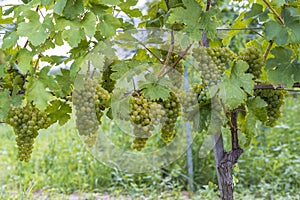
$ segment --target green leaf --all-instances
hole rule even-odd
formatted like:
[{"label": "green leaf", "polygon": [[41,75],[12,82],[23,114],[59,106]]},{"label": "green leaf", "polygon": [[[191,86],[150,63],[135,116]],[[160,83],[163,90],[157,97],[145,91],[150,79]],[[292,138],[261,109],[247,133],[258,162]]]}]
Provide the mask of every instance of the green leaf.
[{"label": "green leaf", "polygon": [[291,87],[292,86],[294,82],[296,82],[300,81],[300,64],[297,60],[297,59],[293,60],[292,55],[292,50],[281,47],[277,47],[273,49],[272,48],[271,52],[274,56],[274,58],[270,58],[267,60],[265,69],[268,70],[268,77],[272,84],[283,84],[287,86],[287,87]]},{"label": "green leaf", "polygon": [[282,15],[286,26],[290,35],[290,42],[293,43],[300,43],[300,15],[296,8],[287,8],[282,11]]},{"label": "green leaf", "polygon": [[41,0],[41,3],[43,6],[47,6],[51,4],[53,0]]},{"label": "green leaf", "polygon": [[62,38],[66,41],[67,41],[69,45],[73,48],[78,46],[78,45],[81,41],[81,40],[85,38],[85,34],[83,30],[80,28],[75,27],[71,27],[71,29],[66,30],[62,32]]},{"label": "green leaf", "polygon": [[1,6],[0,9],[0,24],[9,24],[13,23],[13,18],[10,17],[6,18],[2,18],[3,14],[3,11]]},{"label": "green leaf", "polygon": [[121,0],[122,3],[118,5],[122,10],[124,12],[130,17],[138,17],[142,16],[142,15],[141,11],[137,8],[132,9],[132,7],[136,5],[138,1],[139,0]]},{"label": "green leaf", "polygon": [[252,6],[250,11],[246,13],[245,14],[244,18],[246,19],[249,18],[254,17],[263,13],[263,6],[260,4],[254,3]]},{"label": "green leaf", "polygon": [[169,96],[170,92],[170,88],[169,90],[171,84],[169,80],[165,78],[162,78],[158,79],[156,75],[152,73],[148,73],[150,74],[145,75],[146,81],[139,81],[138,85],[139,89],[143,90],[145,97],[151,100],[156,100],[161,98],[162,100],[166,100]]},{"label": "green leaf", "polygon": [[70,115],[72,111],[72,109],[70,105],[67,102],[59,100],[52,100],[46,109],[45,111],[50,114],[48,115],[51,119],[51,123],[54,123],[58,121],[59,125],[62,126],[70,119]]},{"label": "green leaf", "polygon": [[185,30],[189,33],[192,38],[196,40],[200,40],[202,35],[201,30],[202,26],[199,23],[200,19],[202,15],[202,9],[200,5],[194,0],[183,0],[183,4],[185,5],[186,9],[182,7],[178,7],[171,10],[171,14],[169,16],[167,20],[167,22],[172,24],[179,23],[185,23],[187,27],[183,30]]},{"label": "green leaf", "polygon": [[47,91],[46,92],[46,87],[44,83],[40,80],[35,78],[32,78],[27,86],[26,91],[27,101],[29,102],[33,101],[34,104],[41,110],[45,110],[47,106],[49,101],[51,100],[53,96]]},{"label": "green leaf", "polygon": [[10,33],[9,32],[4,35],[2,46],[2,49],[5,50],[14,46],[15,46],[19,38],[19,37],[16,32],[17,31],[14,31]]},{"label": "green leaf", "polygon": [[98,5],[98,4],[109,5],[114,5],[114,6],[119,4],[122,3],[118,0],[90,0],[90,3]]},{"label": "green leaf", "polygon": [[120,20],[116,18],[110,14],[105,14],[107,15],[103,15],[100,22],[97,27],[100,31],[103,36],[108,37],[114,36],[116,33],[116,29],[120,27],[121,25]]},{"label": "green leaf", "polygon": [[103,70],[104,65],[105,61],[105,56],[103,55],[95,54],[91,54],[90,57],[91,62],[93,66],[94,67],[98,69]]},{"label": "green leaf", "polygon": [[68,95],[71,93],[71,86],[73,85],[74,81],[74,76],[73,78],[70,74],[70,71],[65,69],[61,69],[61,75],[56,75],[56,80],[61,89],[61,92],[62,90],[63,94]]},{"label": "green leaf", "polygon": [[19,60],[18,65],[19,69],[24,73],[28,73],[27,72],[32,70],[33,68],[32,61],[33,57],[33,53],[28,50],[23,48],[24,49],[22,49],[18,52],[17,56],[18,62]]},{"label": "green leaf", "polygon": [[274,21],[270,21],[265,24],[265,35],[267,40],[273,40],[279,45],[283,45],[287,44],[288,40],[288,33],[285,27],[282,25]]},{"label": "green leaf", "polygon": [[247,146],[249,145],[252,138],[254,136],[257,134],[257,130],[256,126],[257,120],[259,120],[263,122],[267,120],[267,114],[266,105],[267,105],[265,101],[264,101],[259,97],[257,97],[253,99],[248,99],[247,104],[247,113],[243,123],[242,122],[241,131],[245,133],[247,140],[245,146]]},{"label": "green leaf", "polygon": [[133,60],[127,60],[123,61],[116,61],[112,66],[112,71],[114,71],[114,72],[111,76],[111,77],[113,80],[117,80],[126,75],[130,75],[127,73],[131,71],[134,72],[129,76],[128,77],[129,79],[132,75],[133,76],[136,74],[140,74],[138,73],[142,71],[138,71],[141,70],[145,68],[145,66],[148,66],[148,63],[144,61],[144,62]]},{"label": "green leaf", "polygon": [[96,17],[94,13],[90,12],[88,12],[85,16],[83,20],[82,19],[81,23],[85,32],[87,36],[92,37],[93,37],[96,31]]},{"label": "green leaf", "polygon": [[82,0],[67,0],[67,2],[64,8],[64,9],[63,13],[66,18],[72,20],[76,19],[79,15],[83,14],[84,10],[84,4]]},{"label": "green leaf", "polygon": [[41,58],[41,61],[44,61],[49,63],[53,65],[58,65],[62,63],[69,58],[65,56],[60,56],[54,55],[52,56],[45,56]]},{"label": "green leaf", "polygon": [[[242,12],[239,16],[233,23],[230,27],[230,28],[235,29],[241,29],[246,28],[248,24],[253,20],[251,19],[249,19],[243,20],[245,12]],[[240,32],[242,31],[240,30],[231,30],[228,32],[228,36],[222,40],[222,42],[225,46],[229,45],[230,42],[232,38]]]},{"label": "green leaf", "polygon": [[59,14],[57,15],[62,15],[63,12],[67,2],[67,0],[58,0],[60,1],[56,1],[54,7],[53,6],[54,13]]},{"label": "green leaf", "polygon": [[17,29],[17,33],[21,36],[25,36],[29,38],[27,39],[35,46],[37,46],[43,43],[48,38],[49,34],[49,33],[47,30],[48,27],[49,29],[49,21],[46,21],[48,22],[42,24],[40,21],[40,17],[37,12],[30,10],[26,10],[28,11],[24,12],[23,16],[27,18],[30,21],[27,23],[25,22],[21,22],[19,25]]},{"label": "green leaf", "polygon": [[0,93],[0,120],[3,121],[4,121],[8,114],[10,110],[10,91],[6,90],[1,92]]},{"label": "green leaf", "polygon": [[224,77],[224,79],[219,85],[219,96],[222,100],[225,105],[231,110],[236,108],[242,104],[243,103],[244,103],[247,98],[247,93],[252,95],[254,86],[253,75],[244,73],[246,72],[248,68],[248,64],[246,62],[242,61],[238,61],[232,66],[231,73],[229,77],[228,76]]}]

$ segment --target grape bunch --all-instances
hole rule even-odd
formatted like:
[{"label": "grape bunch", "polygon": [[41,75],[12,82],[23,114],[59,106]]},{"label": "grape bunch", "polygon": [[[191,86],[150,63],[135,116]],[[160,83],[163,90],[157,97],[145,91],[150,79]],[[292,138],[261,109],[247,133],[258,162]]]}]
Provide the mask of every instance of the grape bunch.
[{"label": "grape bunch", "polygon": [[47,113],[41,111],[37,108],[31,103],[27,103],[24,107],[12,107],[11,111],[10,111],[5,122],[13,127],[16,135],[16,140],[18,147],[18,157],[20,161],[29,162],[33,148],[34,143],[34,139],[38,136],[38,130],[48,128],[51,124],[51,119],[47,115]]},{"label": "grape bunch", "polygon": [[20,90],[24,89],[25,79],[24,75],[23,75],[16,69],[12,67],[9,67],[9,68],[5,70],[5,76],[2,78],[0,78],[0,87],[2,87],[11,91],[15,89],[13,88],[17,86],[19,90]]},{"label": "grape bunch", "polygon": [[98,129],[98,121],[95,110],[95,99],[96,87],[96,83],[93,79],[87,78],[83,84],[83,87],[79,90],[74,90],[73,97],[73,103],[76,109],[76,124],[79,134],[87,136],[91,134],[95,134]]},{"label": "grape bunch", "polygon": [[226,69],[226,66],[229,65],[230,61],[234,59],[235,55],[228,47],[224,48],[219,47],[217,48],[208,48],[201,46],[200,47],[194,48],[193,51],[192,55],[195,59],[198,65],[201,72],[201,78],[205,86],[209,87],[215,85],[219,83],[223,74]]},{"label": "grape bunch", "polygon": [[154,130],[154,127],[152,123],[151,125],[150,109],[151,101],[150,101],[146,98],[145,98],[143,94],[139,94],[138,92],[134,92],[132,95],[131,102],[132,110],[129,115],[130,115],[130,120],[134,126],[134,130],[133,133],[135,137],[135,138],[131,146],[131,148],[139,151],[143,148],[145,147],[147,139],[151,136],[151,135],[150,131]]},{"label": "grape bunch", "polygon": [[285,96],[287,92],[285,90],[279,89],[256,89],[254,93],[255,96],[259,96],[261,98],[267,103],[267,108],[266,106],[268,119],[266,125],[271,127],[275,126],[277,121],[281,116],[280,107],[283,105],[284,101],[284,96]]},{"label": "grape bunch", "polygon": [[107,90],[103,89],[101,85],[97,83],[97,81],[91,78],[87,78],[84,83],[82,88],[79,90],[75,90],[74,93],[73,103],[76,109],[76,124],[78,131],[80,135],[86,136],[86,142],[89,146],[93,146],[93,141],[96,142],[96,133],[98,129],[99,124],[101,124],[101,118],[105,109],[105,108],[109,106],[110,96]]},{"label": "grape bunch", "polygon": [[197,84],[197,83],[193,85],[193,92],[196,94],[198,102],[200,106],[200,107],[204,105],[206,105],[210,103],[210,99],[208,95],[208,89],[202,84]]},{"label": "grape bunch", "polygon": [[[182,62],[179,62],[174,68],[174,69],[169,72],[168,75],[174,87],[179,88],[183,85],[184,75],[183,76],[184,72],[184,66]],[[175,60],[171,61],[173,62],[177,61]]]},{"label": "grape bunch", "polygon": [[162,119],[161,136],[161,137],[164,142],[168,142],[172,141],[172,140],[175,135],[175,129],[177,118],[178,118],[180,114],[180,110],[181,106],[179,100],[176,95],[172,92],[171,91],[170,95],[167,100],[162,101],[160,102],[164,109],[166,114],[165,113],[165,117]]},{"label": "grape bunch", "polygon": [[248,63],[249,67],[247,71],[247,73],[250,73],[254,75],[254,79],[259,79],[262,73],[262,69],[264,65],[264,59],[262,55],[262,52],[257,49],[258,48],[253,47],[249,47],[244,50],[245,51],[240,52],[238,59],[242,60]]}]

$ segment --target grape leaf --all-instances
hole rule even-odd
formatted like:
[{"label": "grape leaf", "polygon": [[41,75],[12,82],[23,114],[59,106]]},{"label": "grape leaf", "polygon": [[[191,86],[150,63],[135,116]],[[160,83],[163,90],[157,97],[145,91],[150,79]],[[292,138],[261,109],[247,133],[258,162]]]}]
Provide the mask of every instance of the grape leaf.
[{"label": "grape leaf", "polygon": [[56,1],[54,7],[53,6],[54,13],[59,14],[57,15],[62,15],[64,9],[67,2],[67,0],[58,0],[60,1]]},{"label": "grape leaf", "polygon": [[145,75],[146,80],[144,81],[139,81],[138,84],[138,88],[142,90],[146,98],[150,99],[151,100],[156,100],[162,98],[160,99],[165,100],[169,97],[170,89],[169,89],[171,84],[169,80],[165,78],[158,78],[155,74],[151,73]]},{"label": "grape leaf", "polygon": [[48,56],[44,56],[39,60],[44,61],[50,63],[52,65],[58,65],[62,63],[69,58],[65,56],[59,56],[55,55],[51,56],[46,55]]},{"label": "grape leaf", "polygon": [[0,93],[0,119],[2,122],[6,118],[8,113],[9,113],[10,109],[10,91],[6,90],[1,92]]},{"label": "grape leaf", "polygon": [[47,108],[48,103],[52,98],[53,97],[47,90],[46,92],[46,87],[42,81],[38,79],[34,78],[33,78],[29,80],[29,84],[27,85],[26,90],[27,101],[29,102],[33,101],[33,102],[36,106],[38,108],[41,110],[45,110],[46,106]]},{"label": "grape leaf", "polygon": [[287,44],[288,40],[288,33],[285,27],[282,25],[274,21],[270,21],[265,24],[265,35],[267,40],[273,40],[279,45],[283,45]]},{"label": "grape leaf", "polygon": [[113,80],[117,80],[119,79],[125,75],[130,75],[127,73],[137,68],[134,72],[136,72],[128,77],[129,79],[136,74],[139,74],[139,70],[141,70],[147,66],[148,66],[148,63],[144,61],[144,62],[133,60],[126,60],[124,61],[117,61],[112,65],[112,69],[114,72],[111,76],[111,77]]},{"label": "grape leaf", "polygon": [[101,17],[101,21],[98,25],[97,28],[101,33],[103,36],[108,37],[114,36],[116,33],[116,29],[120,27],[121,25],[120,20],[116,18],[110,14],[106,14]]},{"label": "grape leaf", "polygon": [[14,46],[15,46],[19,38],[19,37],[16,32],[17,31],[12,31],[14,32],[7,32],[4,36],[2,45],[2,49],[5,50]]},{"label": "grape leaf", "polygon": [[43,6],[47,6],[51,4],[53,0],[41,0],[41,3]]},{"label": "grape leaf", "polygon": [[87,36],[92,37],[93,37],[96,31],[96,17],[94,13],[90,12],[86,13],[86,14],[84,18],[81,22],[82,25],[85,32]]},{"label": "grape leaf", "polygon": [[248,99],[247,104],[247,111],[248,111],[242,124],[241,129],[245,134],[247,139],[245,146],[247,146],[249,145],[252,138],[254,136],[257,134],[257,130],[256,126],[257,120],[263,121],[261,122],[267,121],[267,117],[266,102],[259,97],[257,97],[253,99]]},{"label": "grape leaf", "polygon": [[111,5],[117,5],[121,3],[119,0],[90,0],[90,3],[98,5],[99,4],[108,5],[106,4]]},{"label": "grape leaf", "polygon": [[294,82],[299,82],[300,80],[300,64],[297,60],[297,59],[293,60],[292,55],[292,50],[281,47],[277,47],[273,49],[272,48],[271,52],[274,56],[274,58],[270,58],[267,60],[265,69],[268,70],[268,77],[270,81],[274,84],[284,84],[288,87],[292,86]]},{"label": "grape leaf", "polygon": [[201,30],[202,26],[199,23],[202,13],[202,9],[200,5],[194,0],[183,0],[183,4],[185,5],[186,9],[182,7],[179,7],[172,9],[171,13],[168,18],[167,22],[172,24],[179,23],[185,23],[187,27],[184,29],[189,33],[190,33],[192,38],[198,40],[200,40],[202,35]]},{"label": "grape leaf", "polygon": [[244,102],[247,98],[247,93],[252,95],[254,86],[253,75],[244,73],[246,72],[249,67],[247,63],[243,61],[239,61],[233,64],[231,71],[230,76],[225,76],[223,80],[219,85],[219,96],[225,105],[231,110],[236,108]]},{"label": "grape leaf", "polygon": [[46,22],[42,24],[40,21],[40,17],[37,12],[30,10],[28,10],[23,13],[23,16],[27,18],[29,21],[28,23],[24,22],[21,22],[19,25],[17,29],[17,33],[21,36],[25,36],[29,38],[27,39],[35,46],[37,46],[43,43],[48,38],[49,34],[49,33],[47,30],[49,21]]},{"label": "grape leaf", "polygon": [[70,115],[72,111],[72,109],[70,105],[67,102],[56,99],[56,100],[51,101],[47,108],[46,108],[45,112],[49,113],[49,115],[48,115],[51,119],[51,123],[54,123],[58,121],[59,125],[62,126],[70,119]]},{"label": "grape leaf", "polygon": [[300,41],[300,14],[298,13],[296,8],[287,8],[282,11],[282,15],[285,23],[286,28],[287,26],[288,31],[290,34],[290,42],[293,43],[299,43]]},{"label": "grape leaf", "polygon": [[75,19],[84,12],[84,4],[82,0],[67,0],[66,4],[63,11],[64,16],[68,19],[73,20]]},{"label": "grape leaf", "polygon": [[39,80],[44,84],[46,88],[48,88],[55,93],[58,97],[62,97],[64,96],[62,92],[60,87],[56,81],[54,76],[49,74],[51,67],[48,66],[43,68],[42,69],[38,74],[38,80]]},{"label": "grape leaf", "polygon": [[69,42],[68,43],[72,48],[77,47],[80,42],[85,36],[85,35],[84,31],[80,28],[73,27],[70,29],[66,30],[62,32],[62,37],[65,41]]},{"label": "grape leaf", "polygon": [[118,5],[122,10],[124,12],[130,17],[138,17],[142,16],[142,15],[141,11],[137,8],[132,9],[132,6],[135,6],[137,4],[138,0],[121,0],[121,2],[123,2]]},{"label": "grape leaf", "polygon": [[31,70],[33,69],[32,63],[33,53],[26,49],[22,49],[18,52],[17,57],[17,58],[19,62],[18,61],[18,66],[22,73],[26,73]]},{"label": "grape leaf", "polygon": [[263,6],[260,4],[254,3],[252,6],[250,11],[246,13],[245,12],[244,19],[245,19],[249,18],[254,17],[263,13]]},{"label": "grape leaf", "polygon": [[60,87],[62,92],[64,93],[62,94],[69,95],[71,91],[71,86],[73,85],[74,81],[74,76],[73,78],[70,74],[70,71],[66,69],[61,69],[61,75],[56,75],[56,80]]},{"label": "grape leaf", "polygon": [[0,24],[9,24],[13,23],[13,18],[10,17],[6,18],[2,18],[3,14],[3,11],[1,6],[0,9]]}]

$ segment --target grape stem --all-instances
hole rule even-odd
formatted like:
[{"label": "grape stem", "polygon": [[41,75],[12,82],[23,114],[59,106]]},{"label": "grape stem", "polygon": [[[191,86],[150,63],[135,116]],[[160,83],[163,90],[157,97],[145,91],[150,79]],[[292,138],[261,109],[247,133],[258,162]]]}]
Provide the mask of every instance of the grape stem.
[{"label": "grape stem", "polygon": [[275,15],[282,25],[284,25],[284,20],[283,19],[276,11],[267,0],[263,0],[263,1]]},{"label": "grape stem", "polygon": [[266,60],[269,53],[271,49],[274,42],[274,40],[271,40],[270,39],[269,44],[263,57],[264,57],[264,60]]},{"label": "grape stem", "polygon": [[192,44],[190,44],[180,56],[172,65],[167,71],[160,75],[160,74],[157,76],[161,77],[165,76],[167,74],[175,68],[178,63],[182,60],[189,50],[191,48]]},{"label": "grape stem", "polygon": [[163,61],[153,52],[147,47],[142,43],[138,43],[141,45],[152,55],[162,64],[164,64],[164,61]]},{"label": "grape stem", "polygon": [[161,76],[161,75],[168,65],[170,60],[170,58],[172,54],[174,47],[174,31],[172,27],[171,36],[171,44],[169,48],[167,56],[165,62],[164,61],[163,66],[158,74],[158,77]]}]

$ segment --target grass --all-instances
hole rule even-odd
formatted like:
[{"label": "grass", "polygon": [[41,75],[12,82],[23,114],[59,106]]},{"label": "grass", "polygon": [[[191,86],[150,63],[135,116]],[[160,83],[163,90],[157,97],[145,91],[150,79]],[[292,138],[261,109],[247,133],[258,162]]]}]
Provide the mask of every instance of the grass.
[{"label": "grass", "polygon": [[[211,153],[207,158],[201,159],[197,158],[197,144],[193,145],[194,154],[195,184],[197,192],[186,192],[187,175],[184,156],[167,168],[171,172],[166,176],[159,171],[140,174],[128,174],[106,166],[96,159],[89,153],[76,133],[73,122],[71,121],[66,125],[62,127],[54,125],[47,130],[41,130],[35,144],[35,148],[29,163],[19,162],[16,158],[17,150],[12,129],[8,125],[0,124],[0,136],[1,140],[0,155],[0,199],[6,200],[11,199],[111,199],[214,199],[218,198],[213,159]],[[299,121],[300,115],[300,100],[289,98],[284,108],[284,115],[279,125],[272,129],[263,128],[243,154],[234,173],[236,180],[235,195],[236,199],[299,199],[300,177],[300,125]]]}]

